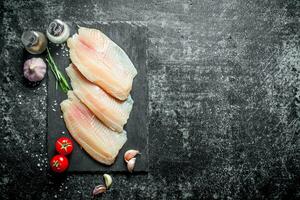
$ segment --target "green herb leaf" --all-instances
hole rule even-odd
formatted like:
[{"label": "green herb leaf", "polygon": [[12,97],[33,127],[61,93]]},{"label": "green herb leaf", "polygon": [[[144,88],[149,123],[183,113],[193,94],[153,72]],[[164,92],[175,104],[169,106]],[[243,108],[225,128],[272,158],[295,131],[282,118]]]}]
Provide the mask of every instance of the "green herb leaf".
[{"label": "green herb leaf", "polygon": [[48,54],[46,60],[57,81],[56,84],[56,89],[57,87],[57,82],[63,92],[67,93],[70,88],[70,87],[66,79],[59,69],[50,53],[49,49],[47,47],[47,52]]}]

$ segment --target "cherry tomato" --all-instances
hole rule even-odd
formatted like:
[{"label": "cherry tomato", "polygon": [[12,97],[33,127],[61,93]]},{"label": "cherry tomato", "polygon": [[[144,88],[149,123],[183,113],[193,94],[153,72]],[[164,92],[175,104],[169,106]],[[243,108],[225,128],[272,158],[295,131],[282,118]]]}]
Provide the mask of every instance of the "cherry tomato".
[{"label": "cherry tomato", "polygon": [[58,139],[55,144],[56,150],[59,153],[63,155],[68,155],[72,152],[73,148],[73,144],[71,140],[69,138],[65,137],[62,137]]},{"label": "cherry tomato", "polygon": [[63,155],[57,155],[55,156],[51,159],[50,164],[52,171],[60,173],[65,171],[68,167],[69,166],[69,162],[67,158]]}]

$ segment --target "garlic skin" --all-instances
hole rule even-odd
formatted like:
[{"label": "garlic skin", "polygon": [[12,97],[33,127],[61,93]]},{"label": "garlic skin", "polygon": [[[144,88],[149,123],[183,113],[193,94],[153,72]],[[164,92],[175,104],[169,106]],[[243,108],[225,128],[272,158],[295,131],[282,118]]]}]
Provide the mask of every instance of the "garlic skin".
[{"label": "garlic skin", "polygon": [[138,154],[139,154],[141,153],[137,150],[129,150],[125,152],[124,157],[124,161],[127,163]]},{"label": "garlic skin", "polygon": [[30,81],[34,82],[41,81],[45,76],[47,67],[45,62],[40,58],[32,58],[30,59],[29,59],[24,63],[23,70],[24,77],[28,79]]},{"label": "garlic skin", "polygon": [[95,188],[94,188],[92,193],[93,195],[93,196],[104,193],[108,190],[107,189],[104,185],[97,185],[99,186],[95,186]]},{"label": "garlic skin", "polygon": [[136,158],[133,158],[129,160],[127,164],[127,168],[130,173],[132,173],[135,166]]},{"label": "garlic skin", "polygon": [[105,184],[107,188],[108,189],[109,189],[112,183],[112,177],[108,174],[104,174],[103,176]]}]

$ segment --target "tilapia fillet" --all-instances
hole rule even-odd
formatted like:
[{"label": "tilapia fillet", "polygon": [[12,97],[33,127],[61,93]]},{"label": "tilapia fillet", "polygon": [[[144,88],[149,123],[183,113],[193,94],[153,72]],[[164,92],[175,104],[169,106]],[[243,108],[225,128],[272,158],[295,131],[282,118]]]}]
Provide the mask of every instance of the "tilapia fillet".
[{"label": "tilapia fillet", "polygon": [[77,34],[74,34],[67,42],[68,46],[70,49],[70,57],[72,61],[83,75],[90,81],[96,84],[102,88],[108,93],[119,100],[124,100],[128,97],[132,87],[133,80],[137,73],[136,69],[124,51],[117,45],[100,31],[99,30],[80,27]]},{"label": "tilapia fillet", "polygon": [[98,86],[92,83],[85,78],[76,68],[77,67],[72,64],[66,68],[66,71],[71,80],[71,84],[73,89],[73,91],[78,98],[108,127],[115,131],[119,132],[123,132],[123,126],[126,124],[133,105],[133,99],[129,96],[126,101],[121,101],[117,100],[109,95]]},{"label": "tilapia fillet", "polygon": [[132,78],[137,75],[137,71],[133,64],[125,52],[116,44],[108,37],[99,30],[90,28],[80,27],[78,31],[78,36],[80,41],[90,48],[94,50],[98,55],[108,66],[112,66],[115,70],[122,71]]},{"label": "tilapia fillet", "polygon": [[118,153],[127,140],[127,135],[125,131],[121,133],[115,132],[108,128],[100,122],[90,110],[83,104],[80,101],[75,95],[72,91],[68,91],[68,99],[65,100],[60,104],[66,126],[72,136],[83,148],[88,154],[96,160],[104,164],[109,165],[113,164]]}]

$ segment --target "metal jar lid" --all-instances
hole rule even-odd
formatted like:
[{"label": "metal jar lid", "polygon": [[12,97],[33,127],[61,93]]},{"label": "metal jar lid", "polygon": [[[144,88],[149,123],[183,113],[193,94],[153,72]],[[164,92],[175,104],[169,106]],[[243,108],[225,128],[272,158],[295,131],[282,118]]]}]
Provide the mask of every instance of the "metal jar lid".
[{"label": "metal jar lid", "polygon": [[24,46],[28,48],[33,46],[37,44],[38,42],[38,38],[39,36],[37,32],[33,31],[27,31],[23,32],[23,33],[21,37],[21,40]]}]

